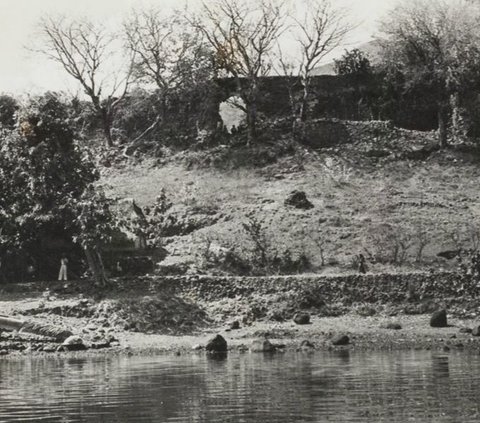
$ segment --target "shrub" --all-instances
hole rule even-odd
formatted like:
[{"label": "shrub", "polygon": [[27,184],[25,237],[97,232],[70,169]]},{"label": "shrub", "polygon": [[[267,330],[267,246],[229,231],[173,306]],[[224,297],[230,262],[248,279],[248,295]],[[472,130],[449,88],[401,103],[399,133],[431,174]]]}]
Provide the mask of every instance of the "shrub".
[{"label": "shrub", "polygon": [[[196,258],[203,269],[215,270],[229,274],[242,275],[252,275],[259,276],[277,274],[289,274],[300,273],[310,268],[310,261],[306,254],[302,251],[293,252],[290,248],[285,246],[281,248],[272,241],[273,238],[260,221],[253,217],[249,217],[242,225],[244,238],[238,235],[233,243],[231,239],[213,239],[208,237],[204,239],[202,248]],[[210,248],[215,245],[222,250],[222,254],[214,254]]]},{"label": "shrub", "polygon": [[0,125],[8,129],[13,129],[16,121],[16,114],[19,108],[17,101],[13,97],[3,94],[5,95],[0,95]]},{"label": "shrub", "polygon": [[406,262],[411,248],[414,244],[412,234],[407,229],[397,225],[381,224],[369,228],[367,236],[368,244],[365,249],[370,259],[375,262],[386,264],[402,265]]}]

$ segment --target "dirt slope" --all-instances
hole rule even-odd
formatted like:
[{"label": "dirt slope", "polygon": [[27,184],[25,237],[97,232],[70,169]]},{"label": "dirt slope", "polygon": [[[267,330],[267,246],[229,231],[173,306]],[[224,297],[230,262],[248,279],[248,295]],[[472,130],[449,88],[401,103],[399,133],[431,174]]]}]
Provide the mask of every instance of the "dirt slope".
[{"label": "dirt slope", "polygon": [[[380,122],[365,123],[341,122],[348,134],[348,139],[328,148],[314,149],[281,139],[278,143],[250,148],[219,147],[204,151],[177,154],[169,158],[145,160],[138,164],[104,170],[103,182],[109,187],[109,193],[119,198],[132,197],[142,206],[148,206],[164,188],[174,205],[170,212],[179,220],[188,221],[193,219],[201,222],[191,230],[171,234],[164,242],[169,254],[162,269],[181,268],[197,272],[218,252],[234,250],[245,257],[252,253],[253,245],[242,224],[253,218],[259,222],[268,248],[283,253],[288,250],[293,258],[304,254],[312,264],[305,272],[340,273],[351,271],[356,254],[365,254],[369,271],[385,271],[393,267],[414,268],[453,268],[457,262],[436,256],[441,252],[473,247],[480,241],[480,201],[478,189],[480,169],[477,155],[471,147],[455,146],[443,152],[436,149],[435,134],[401,130]],[[286,197],[294,190],[304,191],[314,207],[308,210],[299,209],[283,204]],[[202,220],[207,215],[215,218]]]}]

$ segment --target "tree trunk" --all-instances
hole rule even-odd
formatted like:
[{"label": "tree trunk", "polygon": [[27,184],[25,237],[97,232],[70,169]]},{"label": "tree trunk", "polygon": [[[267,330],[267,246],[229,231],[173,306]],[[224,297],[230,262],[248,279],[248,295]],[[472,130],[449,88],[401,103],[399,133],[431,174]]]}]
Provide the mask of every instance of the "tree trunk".
[{"label": "tree trunk", "polygon": [[308,80],[308,78],[303,78],[303,95],[301,101],[299,113],[299,118],[301,122],[306,122],[308,115],[308,100],[310,92],[310,84]]},{"label": "tree trunk", "polygon": [[256,140],[257,134],[257,102],[259,91],[258,81],[254,79],[249,81],[249,84],[245,91],[242,97],[243,101],[244,101],[247,115],[247,125],[248,133],[247,146],[249,146]]},{"label": "tree trunk", "polygon": [[460,142],[465,140],[467,133],[463,119],[461,107],[460,95],[457,91],[450,96],[450,105],[452,112],[452,117],[451,128],[452,136],[456,142]]},{"label": "tree trunk", "polygon": [[15,319],[8,316],[0,315],[0,330],[3,329],[11,331],[13,330],[23,332],[34,334],[42,336],[46,336],[54,338],[59,342],[63,341],[73,334],[67,329],[60,327],[52,326],[44,324],[40,324],[36,322],[33,322]]},{"label": "tree trunk", "polygon": [[111,124],[108,117],[104,117],[103,120],[103,130],[105,138],[105,142],[107,147],[113,147],[113,141],[111,131]]},{"label": "tree trunk", "polygon": [[106,146],[109,147],[113,147],[113,141],[111,132],[112,122],[112,111],[110,110],[105,106],[99,106],[100,108],[100,112],[102,123],[105,140]]},{"label": "tree trunk", "polygon": [[98,248],[94,247],[85,247],[85,253],[90,270],[94,278],[96,285],[101,287],[105,286],[107,280],[103,263],[100,252],[99,252]]},{"label": "tree trunk", "polygon": [[247,123],[248,133],[247,146],[249,146],[255,141],[257,134],[257,113],[256,104],[252,103],[254,104],[248,104],[247,107]]},{"label": "tree trunk", "polygon": [[293,138],[297,141],[301,143],[305,142],[306,138],[306,123],[300,119],[299,115],[298,117],[295,117],[293,123],[292,128],[292,132]]},{"label": "tree trunk", "polygon": [[438,135],[440,148],[444,148],[447,147],[447,111],[445,107],[446,106],[441,105],[438,110]]},{"label": "tree trunk", "polygon": [[139,135],[133,140],[130,143],[132,147],[143,138],[156,128],[156,127],[162,120],[162,116],[158,115],[153,123],[147,128]]}]

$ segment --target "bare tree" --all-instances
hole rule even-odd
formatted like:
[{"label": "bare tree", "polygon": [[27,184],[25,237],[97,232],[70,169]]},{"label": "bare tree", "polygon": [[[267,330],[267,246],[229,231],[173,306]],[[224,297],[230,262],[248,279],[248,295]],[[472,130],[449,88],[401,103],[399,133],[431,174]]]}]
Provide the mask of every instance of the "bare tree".
[{"label": "bare tree", "polygon": [[94,109],[102,121],[104,135],[108,146],[113,146],[112,133],[112,123],[117,107],[127,93],[131,79],[131,70],[130,63],[126,63],[126,68],[118,71],[118,64],[114,59],[116,49],[115,38],[107,32],[105,28],[88,21],[74,21],[63,18],[50,18],[40,20],[40,28],[44,45],[39,51],[62,66],[66,72],[78,82],[90,100]]},{"label": "bare tree", "polygon": [[297,61],[298,74],[301,79],[303,90],[301,99],[299,103],[297,118],[302,122],[306,121],[308,114],[308,103],[311,92],[312,73],[325,57],[335,49],[342,45],[347,35],[354,27],[343,10],[335,8],[329,0],[304,0],[302,10],[298,16],[294,18],[296,25],[294,25],[294,31],[297,42],[301,52],[301,56]]},{"label": "bare tree", "polygon": [[290,56],[286,55],[279,41],[276,48],[278,49],[276,62],[274,69],[277,76],[281,77],[288,94],[289,104],[292,118],[296,116],[298,111],[298,103],[297,92],[301,89],[302,85],[301,80],[298,74],[298,68]]},{"label": "bare tree", "polygon": [[273,61],[273,53],[278,38],[286,28],[282,2],[271,0],[254,0],[250,1],[232,0],[218,0],[210,4],[203,3],[201,18],[194,21],[197,28],[204,34],[214,51],[217,66],[235,80],[239,95],[243,101],[243,105],[237,104],[246,114],[248,129],[248,141],[249,145],[255,138],[258,117],[257,108],[261,78],[269,74],[271,70]]},{"label": "bare tree", "polygon": [[187,91],[199,87],[202,83],[211,78],[213,69],[211,55],[201,35],[195,33],[187,20],[178,12],[167,15],[163,14],[161,10],[152,8],[147,10],[134,11],[131,16],[124,24],[124,29],[127,47],[134,57],[133,68],[133,74],[139,80],[155,86],[159,97],[160,110],[155,110],[157,118],[137,139],[141,138],[153,129],[164,117],[169,96],[174,92]]}]

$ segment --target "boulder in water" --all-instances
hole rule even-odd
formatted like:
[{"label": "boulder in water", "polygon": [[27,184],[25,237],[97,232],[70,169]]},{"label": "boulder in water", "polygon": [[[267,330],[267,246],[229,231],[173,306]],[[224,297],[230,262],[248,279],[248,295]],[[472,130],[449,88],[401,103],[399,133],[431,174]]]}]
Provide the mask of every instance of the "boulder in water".
[{"label": "boulder in water", "polygon": [[331,341],[332,345],[336,346],[340,346],[347,345],[350,343],[350,339],[348,335],[344,335],[340,334],[335,336],[331,339]]},{"label": "boulder in water", "polygon": [[208,341],[205,348],[207,352],[214,353],[223,353],[227,352],[227,346],[228,348],[227,341],[219,334],[214,337]]}]

